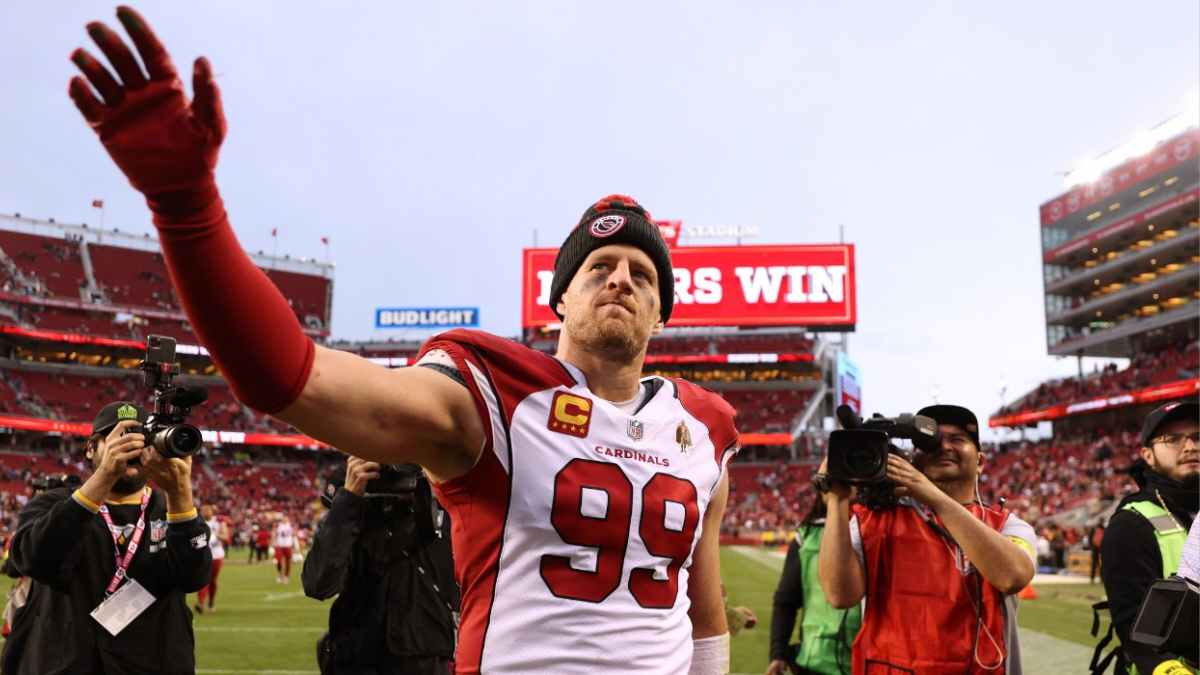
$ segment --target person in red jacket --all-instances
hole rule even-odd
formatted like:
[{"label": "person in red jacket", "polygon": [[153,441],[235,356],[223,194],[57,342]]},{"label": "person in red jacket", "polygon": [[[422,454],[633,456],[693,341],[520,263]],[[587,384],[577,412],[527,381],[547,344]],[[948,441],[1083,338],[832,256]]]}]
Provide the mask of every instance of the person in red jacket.
[{"label": "person in red jacket", "polygon": [[900,504],[890,509],[871,510],[860,505],[850,506],[849,486],[835,484],[826,495],[828,514],[819,553],[819,578],[831,606],[845,609],[866,600],[861,629],[852,647],[853,672],[858,675],[997,673],[1011,675],[1021,672],[1015,620],[1015,595],[1033,579],[1035,535],[1031,526],[1000,507],[982,505],[976,487],[985,459],[979,447],[977,418],[968,409],[952,405],[934,405],[917,413],[935,419],[943,438],[940,452],[918,454],[913,465],[898,455],[889,455],[887,476],[896,483]]},{"label": "person in red jacket", "polygon": [[254,560],[256,563],[261,562],[267,558],[267,554],[270,547],[271,531],[269,525],[264,522],[259,524],[258,528],[255,532],[253,545],[254,549]]}]

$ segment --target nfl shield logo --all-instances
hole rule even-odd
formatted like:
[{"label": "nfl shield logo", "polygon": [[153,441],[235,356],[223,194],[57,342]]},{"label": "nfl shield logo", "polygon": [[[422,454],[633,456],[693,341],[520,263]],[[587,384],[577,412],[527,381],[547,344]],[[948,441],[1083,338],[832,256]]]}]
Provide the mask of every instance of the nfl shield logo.
[{"label": "nfl shield logo", "polygon": [[644,427],[643,423],[635,419],[631,419],[628,424],[627,431],[628,436],[634,441],[638,441],[642,440],[644,433]]}]

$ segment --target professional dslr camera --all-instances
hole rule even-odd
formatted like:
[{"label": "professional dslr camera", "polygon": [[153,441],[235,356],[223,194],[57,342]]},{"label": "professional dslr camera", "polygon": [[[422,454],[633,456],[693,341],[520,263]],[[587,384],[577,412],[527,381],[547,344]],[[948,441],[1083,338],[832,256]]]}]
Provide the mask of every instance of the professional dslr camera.
[{"label": "professional dslr camera", "polygon": [[843,428],[832,432],[829,438],[826,473],[814,475],[813,482],[819,490],[828,491],[831,482],[836,481],[858,486],[860,501],[872,508],[884,508],[895,505],[894,485],[886,476],[888,455],[895,453],[911,462],[912,455],[893,443],[894,438],[910,440],[916,451],[935,453],[941,449],[941,437],[938,423],[930,417],[905,413],[890,419],[877,413],[864,421],[847,405],[838,406],[836,415]]},{"label": "professional dslr camera", "polygon": [[[430,487],[420,466],[415,464],[383,464],[378,477],[369,481],[365,487],[363,497],[368,499],[367,522],[384,526],[395,532],[394,543],[399,546],[406,547],[416,542],[428,541],[436,535],[439,519]],[[328,508],[332,508],[337,489],[344,486],[345,474],[338,471],[327,481],[320,501]]]},{"label": "professional dslr camera", "polygon": [[[387,499],[405,503],[414,503],[420,496],[421,488],[426,487],[424,475],[417,464],[382,464],[378,477],[369,481],[365,487],[363,497],[373,499]],[[329,478],[321,498],[323,504],[328,508],[332,508],[332,502],[338,488],[344,486],[345,474],[340,472]]]},{"label": "professional dslr camera", "polygon": [[145,386],[154,392],[154,408],[142,428],[146,446],[155,448],[164,458],[181,458],[189,456],[201,448],[203,438],[199,429],[185,421],[192,407],[207,400],[207,390],[200,388],[173,384],[174,377],[180,373],[180,367],[176,359],[176,341],[170,337],[151,335],[147,339],[147,349],[145,358],[138,367],[143,373]]}]

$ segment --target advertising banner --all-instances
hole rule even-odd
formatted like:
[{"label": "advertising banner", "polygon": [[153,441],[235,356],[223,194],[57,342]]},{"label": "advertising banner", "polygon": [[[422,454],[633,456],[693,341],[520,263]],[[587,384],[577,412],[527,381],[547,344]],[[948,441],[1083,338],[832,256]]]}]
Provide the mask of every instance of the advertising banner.
[{"label": "advertising banner", "polygon": [[479,327],[479,308],[451,307],[449,308],[377,308],[375,312],[375,329],[414,329]]},{"label": "advertising banner", "polygon": [[[693,247],[675,248],[671,252],[674,269],[676,297],[670,326],[796,326],[853,331],[856,319],[854,246],[850,244],[822,245],[770,245]],[[522,280],[522,325],[527,328],[556,324],[560,321],[548,306],[556,248],[524,249]]]}]

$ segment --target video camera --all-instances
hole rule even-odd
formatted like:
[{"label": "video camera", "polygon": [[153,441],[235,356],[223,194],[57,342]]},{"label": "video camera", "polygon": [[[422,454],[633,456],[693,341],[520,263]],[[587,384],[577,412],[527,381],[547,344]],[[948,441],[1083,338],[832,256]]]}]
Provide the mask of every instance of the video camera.
[{"label": "video camera", "polygon": [[28,486],[32,488],[35,494],[46,491],[62,487],[66,487],[70,489],[78,488],[83,482],[81,478],[75,474],[51,474],[28,478]]},{"label": "video camera", "polygon": [[1153,582],[1142,603],[1131,631],[1131,640],[1150,646],[1159,652],[1178,655],[1185,658],[1193,664],[1200,662],[1200,643],[1196,639],[1200,626],[1200,585],[1184,577],[1173,576]]},{"label": "video camera", "polygon": [[885,508],[895,505],[894,484],[886,478],[888,454],[897,454],[911,462],[910,454],[893,443],[893,439],[908,439],[918,451],[937,453],[941,447],[941,436],[938,423],[930,417],[905,413],[890,419],[877,413],[865,420],[860,417],[847,405],[840,405],[835,412],[843,428],[830,433],[828,447],[826,473],[814,475],[813,482],[819,490],[827,491],[833,481],[859,486],[859,499],[870,508]]},{"label": "video camera", "polygon": [[185,422],[191,407],[204,402],[208,395],[206,389],[173,384],[174,377],[180,373],[180,367],[176,359],[176,340],[167,336],[151,335],[147,337],[146,357],[138,366],[143,373],[144,385],[154,392],[154,408],[142,428],[146,444],[155,448],[165,458],[182,458],[194,454],[202,445],[202,435],[198,428]]}]

